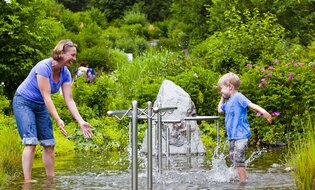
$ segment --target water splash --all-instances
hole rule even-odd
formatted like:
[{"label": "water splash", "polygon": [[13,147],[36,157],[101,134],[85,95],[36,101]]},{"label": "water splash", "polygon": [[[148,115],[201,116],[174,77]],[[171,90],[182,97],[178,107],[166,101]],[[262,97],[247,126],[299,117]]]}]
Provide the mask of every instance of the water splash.
[{"label": "water splash", "polygon": [[[220,148],[219,146],[215,147],[214,153],[211,161],[211,165],[212,169],[211,168],[210,173],[209,180],[213,182],[225,182],[238,181],[238,174],[235,168],[233,167],[228,167],[226,163],[226,157],[229,155],[224,155],[225,149],[227,143],[223,145],[223,149],[220,153]],[[246,166],[247,166],[256,159],[264,152],[266,152],[266,147],[262,149],[257,151],[254,151],[251,155],[245,162]]]},{"label": "water splash", "polygon": [[262,150],[254,151],[251,155],[245,162],[245,163],[247,166],[256,159],[264,152],[267,152],[267,149],[265,148],[260,149]]},{"label": "water splash", "polygon": [[210,174],[208,179],[213,182],[229,182],[235,180],[236,180],[237,175],[236,170],[232,167],[228,167],[225,160],[227,156],[228,155],[224,155],[224,149],[221,154],[219,150],[220,148],[220,146],[216,146],[214,152],[211,162],[212,162],[211,165],[212,169],[210,170]]}]

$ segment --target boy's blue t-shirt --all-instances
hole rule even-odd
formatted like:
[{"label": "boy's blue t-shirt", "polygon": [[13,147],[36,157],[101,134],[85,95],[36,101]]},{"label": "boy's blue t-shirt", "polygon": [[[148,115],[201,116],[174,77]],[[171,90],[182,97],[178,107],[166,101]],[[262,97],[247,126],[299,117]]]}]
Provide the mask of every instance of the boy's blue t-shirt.
[{"label": "boy's blue t-shirt", "polygon": [[70,72],[66,66],[65,66],[61,68],[60,79],[58,83],[57,83],[53,80],[52,65],[52,60],[51,58],[47,58],[37,63],[32,69],[27,77],[21,84],[18,88],[16,93],[24,97],[29,100],[39,103],[44,104],[44,101],[39,89],[36,75],[39,74],[44,77],[49,78],[50,83],[51,93],[53,94],[59,91],[60,88],[63,83],[72,81],[71,80],[71,76]]},{"label": "boy's blue t-shirt", "polygon": [[227,132],[228,138],[228,140],[236,140],[241,139],[248,138],[252,135],[251,134],[250,128],[247,116],[247,107],[250,102],[251,104],[251,101],[244,96],[244,95],[240,93],[236,93],[228,99],[228,101],[223,104],[221,108],[225,113],[225,127]]}]

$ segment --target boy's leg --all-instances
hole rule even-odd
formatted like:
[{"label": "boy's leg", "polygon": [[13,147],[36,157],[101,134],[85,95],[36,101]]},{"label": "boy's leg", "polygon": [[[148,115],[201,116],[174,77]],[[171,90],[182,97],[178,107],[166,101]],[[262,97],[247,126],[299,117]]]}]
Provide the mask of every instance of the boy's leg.
[{"label": "boy's leg", "polygon": [[47,177],[54,177],[54,156],[55,158],[54,151],[54,146],[44,146],[43,149],[42,158],[46,172]]},{"label": "boy's leg", "polygon": [[237,169],[239,176],[240,183],[245,183],[247,178],[246,171],[245,155],[245,151],[247,147],[248,143],[248,139],[240,139],[235,141],[235,157],[234,159],[235,165]]},{"label": "boy's leg", "polygon": [[247,178],[246,171],[245,167],[237,167],[237,170],[239,175],[239,179],[240,183],[245,183]]},{"label": "boy's leg", "polygon": [[33,163],[34,159],[36,146],[32,145],[26,145],[24,148],[22,155],[22,166],[24,177],[25,182],[33,180],[32,179],[32,175],[31,177]]}]

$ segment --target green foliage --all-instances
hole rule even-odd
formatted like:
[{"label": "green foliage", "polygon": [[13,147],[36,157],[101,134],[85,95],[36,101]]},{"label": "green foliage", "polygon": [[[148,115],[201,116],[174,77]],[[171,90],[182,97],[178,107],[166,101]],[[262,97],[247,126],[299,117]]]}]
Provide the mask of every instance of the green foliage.
[{"label": "green foliage", "polygon": [[117,0],[113,1],[109,0],[92,0],[88,2],[88,6],[95,7],[99,8],[106,16],[107,20],[110,22],[117,18],[121,18],[123,15],[123,13],[135,3],[135,0]]},{"label": "green foliage", "polygon": [[150,24],[146,26],[144,30],[145,33],[144,33],[148,40],[149,39],[159,39],[163,35],[161,30],[158,26],[151,24]]},{"label": "green foliage", "polygon": [[198,115],[217,115],[217,104],[219,100],[218,98],[220,97],[216,88],[216,86],[218,79],[218,74],[208,69],[205,69],[201,67],[192,67],[175,76],[170,78],[174,83],[178,85],[186,91],[191,97],[196,107]]},{"label": "green foliage", "polygon": [[87,83],[85,78],[83,77],[79,77],[77,81],[76,83],[75,81],[75,88],[73,88],[73,96],[79,108],[83,106],[84,110],[83,114],[87,112],[86,117],[88,118],[92,118],[96,116],[101,116],[106,114],[107,97],[109,93],[110,89],[113,85],[112,83],[105,74],[100,75],[102,76],[97,77],[97,79],[92,83]]},{"label": "green foliage", "polygon": [[145,26],[149,23],[148,22],[146,18],[146,15],[137,11],[127,11],[124,16],[123,19],[125,24],[127,25],[131,25],[140,24],[141,26]]},{"label": "green foliage", "polygon": [[[248,63],[256,64],[259,60],[263,62],[270,61],[270,57],[277,57],[283,53],[285,47],[282,46],[285,32],[283,27],[276,23],[276,16],[269,14],[265,14],[261,15],[257,10],[250,12],[246,10],[242,12],[234,10],[225,12],[225,17],[230,20],[230,26],[223,31],[216,32],[203,43],[206,43],[195,49],[195,53],[200,56],[204,56],[208,60],[208,64],[216,71],[223,73],[232,70],[239,72]],[[276,47],[282,47],[279,51]],[[242,20],[242,17],[247,18]]]},{"label": "green foliage", "polygon": [[207,31],[207,27],[206,20],[207,16],[206,5],[211,2],[208,0],[201,0],[197,1],[193,0],[173,0],[170,8],[171,16],[174,28],[169,30],[170,34],[174,30],[178,30],[183,31],[181,32],[187,36],[185,36],[186,40],[186,46],[181,45],[183,49],[187,48],[189,44],[194,45],[201,42],[204,38]]},{"label": "green foliage", "polygon": [[[56,156],[68,155],[75,152],[75,142],[70,140],[69,138],[63,136],[56,124],[54,122],[53,128],[54,126],[54,136],[56,141],[55,152]],[[72,127],[72,129],[68,126],[71,126],[71,124],[69,125],[70,124],[66,125],[65,129],[67,132],[67,133],[71,135],[72,134],[74,129]],[[77,124],[75,127],[79,128]]]},{"label": "green foliage", "polygon": [[298,140],[294,142],[293,146],[289,148],[288,160],[287,160],[289,167],[293,168],[292,173],[294,177],[295,183],[298,189],[306,190],[310,190],[314,188],[315,172],[315,160],[313,155],[315,154],[315,142],[314,119],[312,119],[313,116],[304,119],[305,123],[302,127],[304,128],[305,132],[298,135]]},{"label": "green foliage", "polygon": [[11,101],[7,99],[7,98],[4,94],[3,88],[4,88],[2,84],[0,84],[0,113],[1,115],[9,112],[10,107],[10,103]]},{"label": "green foliage", "polygon": [[310,64],[314,64],[315,60],[315,40],[312,41],[310,46],[308,46],[308,48],[306,56],[306,60],[310,62]]},{"label": "green foliage", "polygon": [[297,134],[303,131],[301,127],[300,119],[306,117],[315,111],[314,102],[314,68],[303,63],[293,61],[288,63],[275,60],[274,64],[264,67],[253,67],[250,65],[243,71],[242,80],[241,91],[253,101],[253,102],[263,106],[267,111],[274,114],[273,122],[272,126],[268,125],[263,118],[256,116],[256,113],[251,112],[250,116],[252,121],[251,125],[254,132],[254,137],[271,142],[282,139],[285,137],[289,140],[295,139]]},{"label": "green foliage", "polygon": [[[217,138],[216,123],[211,123],[203,121],[202,122],[199,126],[201,133],[202,142],[206,149],[206,154],[208,155],[212,155],[213,153],[213,151],[217,144],[216,143]],[[219,129],[219,133],[220,137],[219,143],[221,143],[225,141],[225,131],[224,127],[221,126]]]},{"label": "green foliage", "polygon": [[[21,162],[22,144],[16,129],[13,128],[13,126],[3,125],[1,125],[0,132],[0,187],[4,187],[7,183],[8,180],[13,180],[18,177],[21,173],[22,171]],[[1,113],[0,115],[0,122],[3,119]]]},{"label": "green foliage", "polygon": [[314,31],[314,22],[315,18],[314,13],[314,0],[305,0],[271,1],[258,1],[254,0],[246,1],[236,0],[232,1],[220,0],[212,0],[213,4],[207,8],[209,14],[208,18],[209,30],[211,34],[216,31],[223,31],[228,28],[231,23],[228,19],[227,21],[224,14],[227,11],[235,10],[240,11],[248,10],[252,12],[254,9],[258,9],[262,13],[270,13],[276,16],[279,24],[285,28],[288,33],[287,37],[290,39],[297,39],[302,45],[307,45],[312,38]]},{"label": "green foliage", "polygon": [[126,128],[127,124],[125,123],[121,124],[114,118],[102,117],[98,119],[93,119],[88,122],[94,127],[93,132],[95,136],[90,139],[86,139],[82,137],[82,133],[78,130],[74,133],[69,136],[69,138],[75,140],[76,145],[75,148],[77,150],[89,152],[91,151],[100,153],[110,151],[124,151],[128,144],[128,129]]}]

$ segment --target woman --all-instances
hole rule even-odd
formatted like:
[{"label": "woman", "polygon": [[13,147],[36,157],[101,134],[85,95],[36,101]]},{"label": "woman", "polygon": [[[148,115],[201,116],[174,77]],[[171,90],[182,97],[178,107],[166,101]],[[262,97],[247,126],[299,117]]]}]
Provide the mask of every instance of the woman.
[{"label": "woman", "polygon": [[51,115],[63,135],[65,136],[68,134],[64,128],[64,122],[59,116],[55,106],[50,95],[59,91],[60,87],[62,88],[63,96],[68,109],[79,124],[84,136],[88,138],[93,137],[92,128],[90,124],[83,120],[77,108],[72,96],[71,75],[67,67],[75,61],[77,53],[76,46],[71,40],[61,40],[56,46],[52,53],[52,58],[48,58],[41,61],[34,66],[27,77],[18,88],[13,99],[13,109],[17,124],[18,129],[22,142],[25,146],[22,155],[22,166],[25,181],[31,181],[32,179],[31,175],[36,146],[39,142],[43,148],[42,157],[47,177],[54,177],[54,152],[55,140],[53,134],[52,122],[50,116]]}]

